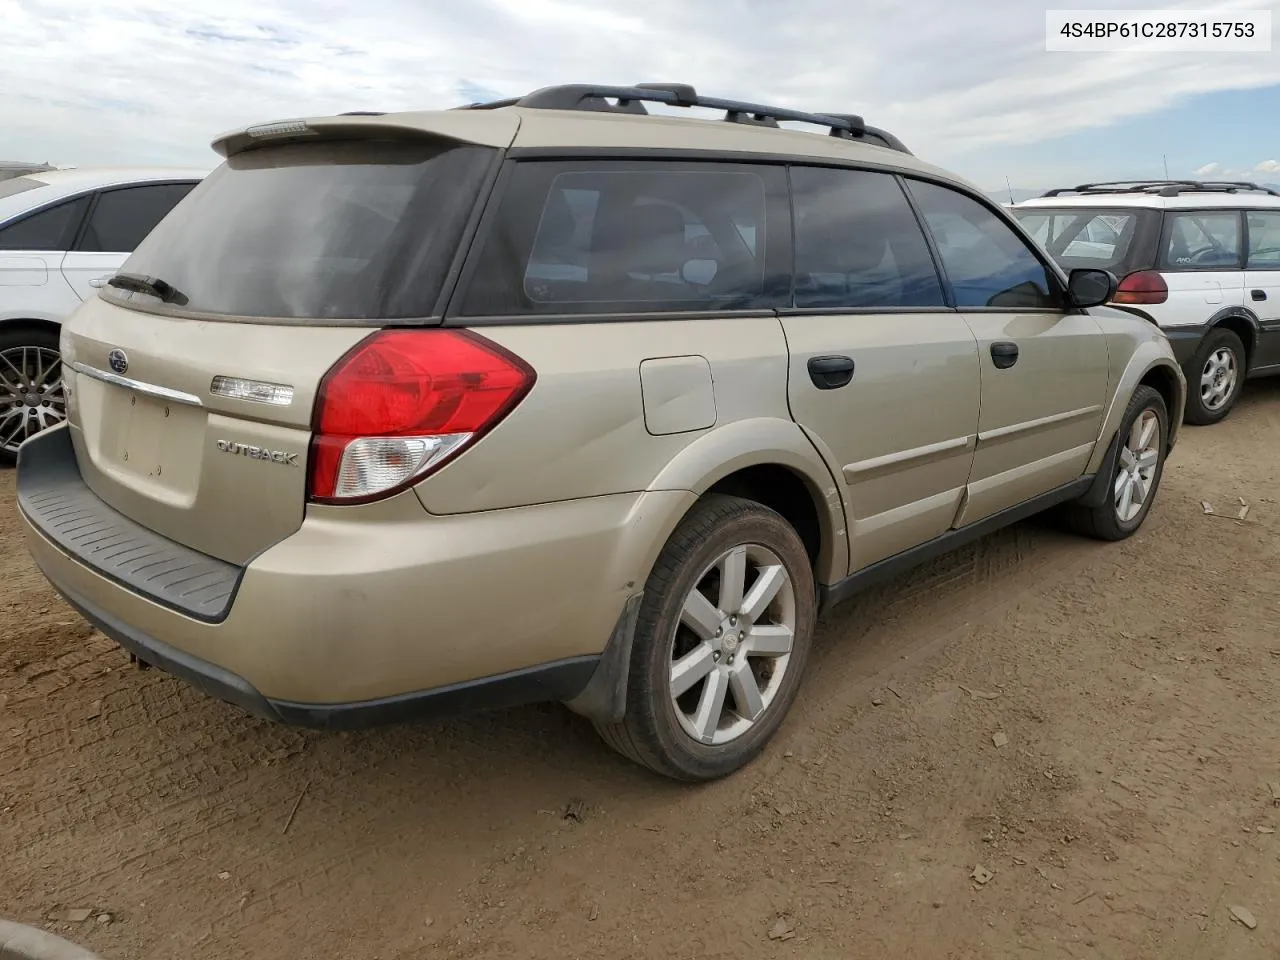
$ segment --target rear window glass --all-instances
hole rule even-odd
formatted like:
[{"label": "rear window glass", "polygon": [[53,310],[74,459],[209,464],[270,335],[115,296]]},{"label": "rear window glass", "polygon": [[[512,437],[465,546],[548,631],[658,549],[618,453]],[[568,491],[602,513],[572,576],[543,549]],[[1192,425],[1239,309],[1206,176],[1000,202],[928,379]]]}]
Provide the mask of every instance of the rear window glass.
[{"label": "rear window glass", "polygon": [[[188,301],[178,311],[229,317],[367,321],[430,317],[495,152],[489,148],[416,142],[344,141],[264,147],[232,157],[195,188],[139,245],[121,271],[157,278],[177,289]],[[108,288],[104,292],[113,299],[162,306],[151,296]]]},{"label": "rear window glass", "polygon": [[710,163],[698,165],[628,164],[607,161],[570,164],[526,162],[519,166],[505,189],[502,206],[486,240],[461,311],[470,316],[597,312],[601,313],[739,309],[781,304],[789,282],[784,275],[771,280],[765,263],[769,179],[781,184],[780,170]]},{"label": "rear window glass", "polygon": [[1011,212],[1038,243],[1066,269],[1086,268],[1116,270],[1121,267],[1129,253],[1138,224],[1138,214],[1129,211],[1096,209],[1059,211],[1031,210],[1014,208]]}]

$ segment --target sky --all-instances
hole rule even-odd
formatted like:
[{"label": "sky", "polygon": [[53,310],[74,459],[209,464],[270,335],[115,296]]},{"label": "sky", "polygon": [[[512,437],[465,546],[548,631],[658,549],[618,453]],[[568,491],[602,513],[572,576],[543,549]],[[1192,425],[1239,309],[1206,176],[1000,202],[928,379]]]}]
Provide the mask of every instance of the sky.
[{"label": "sky", "polygon": [[[225,130],[266,120],[358,110],[430,109],[521,93],[557,82],[691,82],[701,93],[819,111],[854,113],[899,135],[916,154],[989,188],[1039,189],[1089,180],[1163,176],[1166,159],[1170,176],[1280,179],[1280,52],[1186,54],[1045,52],[1045,3],[1005,0],[963,4],[951,0],[359,0],[0,0],[0,158],[62,165],[145,164],[217,165],[208,142]],[[1280,0],[1199,0],[1180,6],[1197,10],[1269,9],[1280,27]],[[1128,8],[1133,2],[1088,1],[1089,9]]]}]

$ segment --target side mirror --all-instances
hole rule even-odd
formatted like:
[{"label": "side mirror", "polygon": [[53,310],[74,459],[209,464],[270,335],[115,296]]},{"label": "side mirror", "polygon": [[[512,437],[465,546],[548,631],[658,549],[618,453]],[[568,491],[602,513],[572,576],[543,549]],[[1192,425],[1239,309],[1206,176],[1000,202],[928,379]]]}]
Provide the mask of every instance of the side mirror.
[{"label": "side mirror", "polygon": [[1105,270],[1081,268],[1072,270],[1069,274],[1067,292],[1069,302],[1072,307],[1083,308],[1101,305],[1111,300],[1117,289],[1118,281],[1115,275]]}]

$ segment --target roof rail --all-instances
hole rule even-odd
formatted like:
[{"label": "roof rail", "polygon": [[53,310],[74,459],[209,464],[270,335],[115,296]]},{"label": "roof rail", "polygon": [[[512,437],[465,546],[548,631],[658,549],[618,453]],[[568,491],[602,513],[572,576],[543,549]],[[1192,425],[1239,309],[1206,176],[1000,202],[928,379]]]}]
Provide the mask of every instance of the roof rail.
[{"label": "roof rail", "polygon": [[475,103],[454,109],[495,109],[512,106],[531,109],[572,110],[647,115],[646,102],[684,108],[695,107],[724,111],[723,121],[758,126],[777,128],[780,121],[804,123],[827,128],[830,136],[851,140],[865,140],[905,153],[911,153],[900,140],[885,131],[866,125],[861,115],[813,113],[753,103],[700,96],[692,85],[672,83],[642,83],[631,86],[617,86],[590,84],[573,84],[545,87],[520,97],[484,103]]},{"label": "roof rail", "polygon": [[1066,194],[1095,195],[1140,193],[1165,197],[1175,197],[1185,193],[1223,193],[1256,192],[1279,197],[1280,192],[1268,187],[1245,181],[1152,180],[1148,181],[1116,181],[1083,184],[1075,187],[1059,188],[1047,191],[1042,196],[1048,198]]}]

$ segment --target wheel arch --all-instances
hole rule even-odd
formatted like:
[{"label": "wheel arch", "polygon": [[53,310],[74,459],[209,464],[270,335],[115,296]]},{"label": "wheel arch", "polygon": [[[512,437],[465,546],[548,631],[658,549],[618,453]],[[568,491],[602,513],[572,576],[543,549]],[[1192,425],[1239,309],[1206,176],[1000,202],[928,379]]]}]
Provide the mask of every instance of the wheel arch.
[{"label": "wheel arch", "polygon": [[1260,322],[1256,314],[1245,306],[1232,306],[1219,311],[1209,320],[1207,332],[1220,328],[1230,330],[1240,338],[1245,348],[1245,372],[1251,367],[1259,338]]},{"label": "wheel arch", "polygon": [[1166,343],[1152,339],[1139,344],[1122,373],[1112,396],[1086,473],[1098,473],[1104,466],[1113,450],[1113,442],[1134,390],[1141,385],[1151,386],[1159,392],[1165,401],[1169,419],[1168,448],[1172,448],[1178,436],[1186,399],[1186,379]]},{"label": "wheel arch", "polygon": [[47,317],[31,316],[23,316],[0,318],[0,333],[15,329],[35,329],[50,333],[55,337],[60,336],[61,322]]},{"label": "wheel arch", "polygon": [[[848,557],[844,508],[835,480],[804,432],[793,421],[771,418],[738,421],[705,434],[687,446],[667,464],[650,485],[649,490],[687,490],[700,497],[709,493],[722,493],[754,500],[778,512],[796,529],[807,549],[817,582],[835,582],[847,573]],[[671,521],[662,539],[663,544],[687,512],[687,508]],[[662,546],[658,544],[648,559],[646,570],[651,569]]]}]

